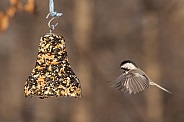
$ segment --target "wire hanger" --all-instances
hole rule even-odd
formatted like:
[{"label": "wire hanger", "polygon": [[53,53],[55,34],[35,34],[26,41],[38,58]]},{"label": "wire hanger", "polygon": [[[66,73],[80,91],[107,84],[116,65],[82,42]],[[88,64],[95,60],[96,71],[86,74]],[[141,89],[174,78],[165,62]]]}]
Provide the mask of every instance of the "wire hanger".
[{"label": "wire hanger", "polygon": [[52,21],[57,18],[61,17],[63,14],[61,13],[56,12],[58,11],[54,11],[54,1],[53,0],[49,0],[49,12],[47,16],[45,17],[48,18],[49,18],[50,15],[52,17],[48,23],[48,27],[50,28],[50,35],[52,32],[52,30],[54,30],[58,24],[59,23],[53,24],[51,24]]}]

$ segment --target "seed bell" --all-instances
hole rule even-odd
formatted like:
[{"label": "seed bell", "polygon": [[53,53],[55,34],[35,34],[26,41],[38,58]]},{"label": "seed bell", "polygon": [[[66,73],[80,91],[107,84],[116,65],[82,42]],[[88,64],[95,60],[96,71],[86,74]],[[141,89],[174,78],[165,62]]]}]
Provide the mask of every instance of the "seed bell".
[{"label": "seed bell", "polygon": [[65,97],[71,96],[76,97],[81,97],[81,85],[79,80],[73,71],[69,63],[65,44],[65,40],[64,37],[56,35],[57,34],[48,34],[42,37],[41,37],[39,46],[38,51],[38,56],[36,62],[35,68],[32,71],[25,83],[24,88],[24,92],[26,97],[38,97],[42,98],[62,96]]}]

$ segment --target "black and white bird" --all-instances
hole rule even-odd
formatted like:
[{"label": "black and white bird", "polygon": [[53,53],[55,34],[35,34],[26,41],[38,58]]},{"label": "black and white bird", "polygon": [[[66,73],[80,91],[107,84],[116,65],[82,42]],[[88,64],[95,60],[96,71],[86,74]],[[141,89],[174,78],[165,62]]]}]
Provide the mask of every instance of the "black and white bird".
[{"label": "black and white bird", "polygon": [[118,77],[113,83],[113,86],[119,90],[120,90],[124,92],[129,92],[129,94],[134,93],[134,94],[139,93],[139,92],[149,88],[150,85],[155,86],[156,86],[161,89],[171,94],[172,94],[172,93],[159,85],[153,82],[143,71],[139,68],[138,67],[133,61],[129,60],[127,60],[123,61],[120,65],[120,67],[123,71],[123,74]]}]

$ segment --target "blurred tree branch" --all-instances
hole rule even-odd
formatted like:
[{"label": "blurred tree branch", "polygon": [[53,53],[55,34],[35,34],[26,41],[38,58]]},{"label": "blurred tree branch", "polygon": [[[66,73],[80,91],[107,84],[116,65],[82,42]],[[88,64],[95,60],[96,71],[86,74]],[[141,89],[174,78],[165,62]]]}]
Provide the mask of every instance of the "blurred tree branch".
[{"label": "blurred tree branch", "polygon": [[0,11],[0,32],[5,30],[9,27],[9,23],[10,19],[14,16],[17,11],[25,11],[29,13],[34,14],[35,12],[35,1],[33,0],[27,0],[27,2],[24,6],[20,1],[21,0],[9,0],[10,6],[10,7],[3,11]]},{"label": "blurred tree branch", "polygon": [[92,13],[93,12],[92,8],[93,2],[92,2],[89,0],[81,0],[77,1],[74,1],[74,6],[75,4],[74,11],[74,15],[75,20],[73,24],[74,30],[75,30],[74,37],[76,39],[75,44],[76,44],[78,49],[79,49],[79,56],[77,60],[78,60],[78,74],[82,74],[80,75],[79,75],[82,85],[83,96],[87,96],[89,95],[91,97],[84,97],[82,101],[81,100],[78,106],[75,106],[75,111],[80,110],[80,112],[75,112],[75,116],[73,118],[72,116],[72,121],[79,122],[91,122],[93,121],[92,108],[91,104],[88,104],[92,101],[90,99],[91,99],[92,89],[93,89],[92,84],[90,81],[92,81],[91,62],[89,61],[87,61],[89,57],[90,51],[91,53],[91,48],[90,41],[91,41],[90,37],[92,32],[91,31],[92,26],[93,22]]},{"label": "blurred tree branch", "polygon": [[[161,73],[160,69],[161,65],[159,60],[159,43],[158,39],[159,35],[159,19],[157,14],[153,12],[149,12],[147,15],[146,13],[143,19],[143,44],[144,58],[143,56],[146,72],[148,73],[148,77],[150,73],[151,75],[152,80],[159,84],[159,82],[161,78]],[[149,122],[153,122],[157,121],[158,122],[163,122],[163,108],[162,97],[159,89],[151,89],[147,91],[146,100],[147,98],[147,104],[148,118]]]}]

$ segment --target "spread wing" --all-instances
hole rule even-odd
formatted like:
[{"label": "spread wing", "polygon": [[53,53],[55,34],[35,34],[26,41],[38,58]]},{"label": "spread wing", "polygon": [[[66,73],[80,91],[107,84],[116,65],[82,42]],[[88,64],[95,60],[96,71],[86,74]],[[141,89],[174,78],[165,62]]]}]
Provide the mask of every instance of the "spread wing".
[{"label": "spread wing", "polygon": [[133,72],[135,73],[128,72],[130,73],[120,75],[114,82],[113,85],[115,88],[124,92],[127,92],[128,90],[129,94],[133,93],[135,94],[148,88],[149,86],[149,82],[146,76],[145,75],[141,75],[137,73]]}]

